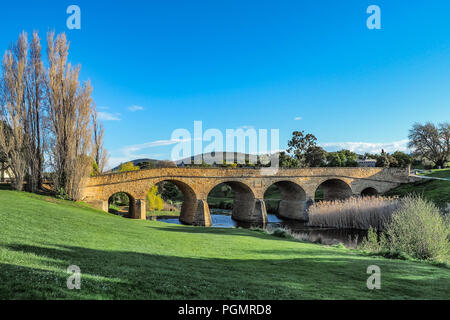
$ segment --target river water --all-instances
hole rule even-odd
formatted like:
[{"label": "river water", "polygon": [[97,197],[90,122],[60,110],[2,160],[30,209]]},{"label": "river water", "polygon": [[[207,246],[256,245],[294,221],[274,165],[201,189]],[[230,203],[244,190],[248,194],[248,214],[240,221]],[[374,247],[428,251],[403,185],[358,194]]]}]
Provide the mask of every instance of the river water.
[{"label": "river water", "polygon": [[[275,214],[268,214],[268,223],[265,225],[258,225],[240,222],[233,220],[231,216],[231,211],[227,210],[212,209],[211,211],[212,227],[219,228],[235,228],[239,227],[246,228],[253,228],[257,227],[262,228],[272,228],[281,227],[289,229],[296,233],[301,240],[317,243],[330,244],[342,243],[347,247],[355,248],[363,239],[367,235],[367,231],[350,229],[320,228],[307,226],[306,223],[292,220],[285,220],[279,219]],[[178,217],[162,217],[157,219],[158,221],[175,224],[181,224]]]}]

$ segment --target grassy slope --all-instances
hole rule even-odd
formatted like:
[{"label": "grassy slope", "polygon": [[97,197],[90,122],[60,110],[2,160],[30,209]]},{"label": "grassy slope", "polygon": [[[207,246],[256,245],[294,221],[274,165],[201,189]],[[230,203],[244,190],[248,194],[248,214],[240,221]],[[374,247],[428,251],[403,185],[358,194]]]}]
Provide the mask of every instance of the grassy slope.
[{"label": "grassy slope", "polygon": [[[0,190],[0,221],[2,228],[0,235],[0,299],[27,298],[161,299],[183,298],[200,299],[261,299],[314,299],[327,298],[331,299],[450,298],[450,269],[425,263],[395,260],[360,255],[347,249],[308,244],[277,238],[254,231],[239,229],[218,229],[171,225],[153,221],[135,221],[100,212],[81,205],[24,193]],[[374,264],[380,266],[382,273],[382,289],[371,291],[366,288],[367,267]],[[68,265],[78,265],[82,272],[82,290],[68,290],[66,286]]]},{"label": "grassy slope", "polygon": [[450,178],[450,169],[434,169],[433,171],[432,169],[430,173],[422,174],[425,176],[440,178]]},{"label": "grassy slope", "polygon": [[[403,196],[407,194],[419,194],[424,196],[424,198],[434,201],[437,204],[442,207],[446,207],[446,203],[450,203],[450,181],[436,180],[425,180],[412,183],[405,184],[398,187],[390,191],[385,195],[392,196],[396,195]],[[439,170],[433,170],[431,173],[425,174],[426,176],[442,178],[450,178],[450,169],[443,169]]]}]

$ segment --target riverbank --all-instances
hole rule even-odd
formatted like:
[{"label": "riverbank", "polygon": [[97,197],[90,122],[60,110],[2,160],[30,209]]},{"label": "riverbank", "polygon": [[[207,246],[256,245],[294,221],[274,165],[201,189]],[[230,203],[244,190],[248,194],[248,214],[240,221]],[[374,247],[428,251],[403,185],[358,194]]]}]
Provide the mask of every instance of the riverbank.
[{"label": "riverbank", "polygon": [[[432,201],[441,208],[445,209],[450,203],[450,180],[444,180],[424,179],[419,181],[402,185],[387,192],[385,196],[398,196],[402,197],[407,195],[412,194],[422,195],[425,199]],[[438,178],[450,178],[450,169],[439,169],[437,170],[432,170],[431,172],[421,175],[425,177]]]},{"label": "riverbank", "polygon": [[[424,262],[394,260],[364,255],[356,251],[338,247],[318,245],[283,239],[262,233],[244,229],[206,228],[167,224],[155,221],[142,221],[127,219],[92,209],[84,205],[21,192],[0,190],[0,221],[3,227],[0,240],[0,299],[450,299],[450,270]],[[66,286],[67,268],[70,264],[79,266],[82,274],[82,290],[68,290]],[[378,265],[382,273],[382,290],[368,290],[366,286],[367,275],[366,270],[369,265]]]}]

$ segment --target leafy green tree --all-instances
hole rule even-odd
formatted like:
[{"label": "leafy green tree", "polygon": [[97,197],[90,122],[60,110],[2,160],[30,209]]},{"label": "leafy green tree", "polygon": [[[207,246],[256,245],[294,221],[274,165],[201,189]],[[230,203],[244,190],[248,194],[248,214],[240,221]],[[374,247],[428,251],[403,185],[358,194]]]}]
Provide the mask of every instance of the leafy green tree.
[{"label": "leafy green tree", "polygon": [[296,168],[300,167],[300,163],[299,160],[289,155],[284,152],[280,152],[279,155],[279,166],[282,168]]},{"label": "leafy green tree", "polygon": [[299,162],[301,167],[306,167],[307,165],[306,155],[311,148],[316,146],[317,138],[312,134],[307,134],[303,131],[294,131],[293,136],[289,142],[288,140],[288,147],[287,152],[293,155]]},{"label": "leafy green tree", "polygon": [[311,167],[320,167],[325,166],[327,153],[322,147],[318,146],[311,146],[307,151],[305,155],[305,158],[306,166]]},{"label": "leafy green tree", "polygon": [[339,151],[334,152],[330,152],[326,154],[326,165],[329,167],[355,167],[358,165],[357,162],[358,155],[356,153],[352,152],[349,150],[344,149]]},{"label": "leafy green tree", "polygon": [[330,167],[343,167],[345,162],[345,159],[341,158],[344,156],[340,153],[338,152],[328,152],[326,156],[327,166]]},{"label": "leafy green tree", "polygon": [[337,152],[341,154],[341,158],[344,160],[343,166],[346,167],[356,167],[357,165],[357,161],[358,155],[355,153],[349,150],[344,149],[344,150]]},{"label": "leafy green tree", "polygon": [[[396,167],[406,168],[412,164],[413,162],[413,158],[409,155],[405,153],[400,151],[397,151],[393,153],[392,156],[396,161],[397,163]],[[391,167],[393,166],[391,163]]]},{"label": "leafy green tree", "polygon": [[378,158],[376,163],[376,167],[381,167],[388,168],[390,165],[389,157],[387,153],[383,150],[382,151],[380,157]]},{"label": "leafy green tree", "polygon": [[158,191],[161,196],[165,201],[174,200],[179,200],[183,199],[183,195],[179,188],[173,183],[169,181],[163,181],[158,184]]}]

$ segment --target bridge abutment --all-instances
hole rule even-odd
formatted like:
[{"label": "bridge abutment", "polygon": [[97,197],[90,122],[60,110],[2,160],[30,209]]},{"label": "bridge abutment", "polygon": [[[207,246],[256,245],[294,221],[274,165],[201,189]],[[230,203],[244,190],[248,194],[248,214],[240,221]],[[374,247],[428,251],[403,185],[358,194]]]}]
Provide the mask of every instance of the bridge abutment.
[{"label": "bridge abutment", "polygon": [[130,210],[131,218],[135,219],[146,220],[146,200],[144,199],[137,199],[135,202],[134,206],[130,206]]},{"label": "bridge abutment", "polygon": [[308,217],[306,211],[306,201],[300,200],[295,201],[289,200],[281,200],[279,204],[278,212],[278,216],[281,218],[287,218],[285,219],[304,221],[308,221]]},{"label": "bridge abutment", "polygon": [[240,199],[236,199],[233,206],[232,217],[235,220],[243,222],[263,224],[267,223],[267,213],[265,203],[263,199],[245,200]]},{"label": "bridge abutment", "polygon": [[198,200],[197,203],[197,207],[196,211],[194,215],[194,219],[192,223],[192,225],[197,226],[203,226],[208,227],[212,225],[212,222],[209,208],[208,204],[206,200]]}]

